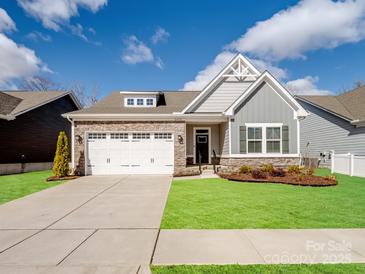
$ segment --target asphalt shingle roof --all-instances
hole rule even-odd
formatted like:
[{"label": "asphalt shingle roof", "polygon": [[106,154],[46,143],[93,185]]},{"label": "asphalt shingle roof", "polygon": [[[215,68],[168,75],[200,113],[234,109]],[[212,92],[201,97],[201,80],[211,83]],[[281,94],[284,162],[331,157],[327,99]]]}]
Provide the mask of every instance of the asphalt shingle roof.
[{"label": "asphalt shingle roof", "polygon": [[[200,93],[195,91],[165,91],[160,93],[160,96],[163,95],[164,101],[155,107],[124,107],[124,97],[130,97],[130,94],[125,94],[118,92],[114,92],[110,95],[101,100],[91,107],[68,113],[66,114],[126,114],[130,113],[143,114],[169,114],[175,112],[182,111],[186,105],[187,105]],[[148,94],[148,92],[141,92],[141,94]]]},{"label": "asphalt shingle roof", "polygon": [[365,86],[363,86],[336,96],[324,96],[316,95],[298,96],[298,97],[310,102],[323,108],[327,110],[337,114],[349,120],[365,120]]},{"label": "asphalt shingle roof", "polygon": [[[54,99],[59,97],[66,93],[62,91],[3,91],[2,93],[15,97],[21,100],[19,104],[17,104],[15,108],[9,113],[7,114],[16,115],[27,110],[43,104]],[[1,100],[1,104],[2,106],[2,102]]]}]

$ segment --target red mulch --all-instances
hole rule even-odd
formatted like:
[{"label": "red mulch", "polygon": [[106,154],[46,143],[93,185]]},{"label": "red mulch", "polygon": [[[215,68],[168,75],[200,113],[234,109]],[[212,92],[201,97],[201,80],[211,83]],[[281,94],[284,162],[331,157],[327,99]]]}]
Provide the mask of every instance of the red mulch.
[{"label": "red mulch", "polygon": [[79,178],[81,176],[70,175],[68,176],[62,177],[56,176],[52,176],[47,178],[46,181],[52,181],[67,180],[71,180]]},{"label": "red mulch", "polygon": [[334,186],[338,184],[335,178],[315,176],[313,175],[305,175],[301,176],[297,174],[288,174],[283,177],[274,177],[269,175],[264,179],[257,179],[253,178],[251,174],[232,173],[234,174],[219,174],[222,178],[234,181],[248,182],[261,183],[276,183],[293,185],[306,186],[320,187],[327,186]]}]

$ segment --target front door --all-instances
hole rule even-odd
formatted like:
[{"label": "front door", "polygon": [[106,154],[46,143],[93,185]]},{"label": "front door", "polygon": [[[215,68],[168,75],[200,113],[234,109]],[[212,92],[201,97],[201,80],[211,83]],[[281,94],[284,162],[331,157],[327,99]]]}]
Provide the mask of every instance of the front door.
[{"label": "front door", "polygon": [[208,164],[209,162],[209,133],[208,129],[196,129],[195,140],[195,145],[196,143],[195,150],[195,158],[197,165],[199,162],[199,157],[201,157],[201,163],[204,164]]}]

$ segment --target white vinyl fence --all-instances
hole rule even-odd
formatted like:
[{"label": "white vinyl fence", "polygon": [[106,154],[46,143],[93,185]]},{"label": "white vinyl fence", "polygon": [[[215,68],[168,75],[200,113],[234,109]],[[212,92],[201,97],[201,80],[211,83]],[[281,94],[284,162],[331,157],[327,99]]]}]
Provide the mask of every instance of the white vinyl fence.
[{"label": "white vinyl fence", "polygon": [[332,153],[331,172],[334,173],[334,172],[348,175],[352,176],[365,177],[365,156],[355,155],[350,153],[346,154],[338,154]]}]

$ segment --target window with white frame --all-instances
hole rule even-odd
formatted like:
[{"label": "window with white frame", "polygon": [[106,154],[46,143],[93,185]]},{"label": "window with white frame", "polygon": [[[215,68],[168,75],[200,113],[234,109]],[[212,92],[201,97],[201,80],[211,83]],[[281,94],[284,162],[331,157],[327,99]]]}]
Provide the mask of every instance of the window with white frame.
[{"label": "window with white frame", "polygon": [[275,153],[282,153],[282,126],[274,124],[265,124],[259,125],[261,124],[249,125],[248,123],[247,128],[247,153],[268,153],[266,154]]},{"label": "window with white frame", "polygon": [[144,99],[142,98],[138,98],[137,101],[137,105],[139,106],[143,106],[144,104]]},{"label": "window with white frame", "polygon": [[248,127],[247,136],[247,143],[248,153],[262,153],[262,128],[260,127]]},{"label": "window with white frame", "polygon": [[154,104],[154,100],[151,98],[147,98],[146,101],[146,105],[149,106],[153,106]]},{"label": "window with white frame", "polygon": [[155,98],[147,97],[146,98],[142,97],[133,97],[135,98],[130,97],[124,99],[125,103],[125,106],[130,107],[154,107],[156,104],[156,100]]},{"label": "window with white frame", "polygon": [[266,152],[269,153],[280,153],[281,151],[281,127],[266,127]]}]

